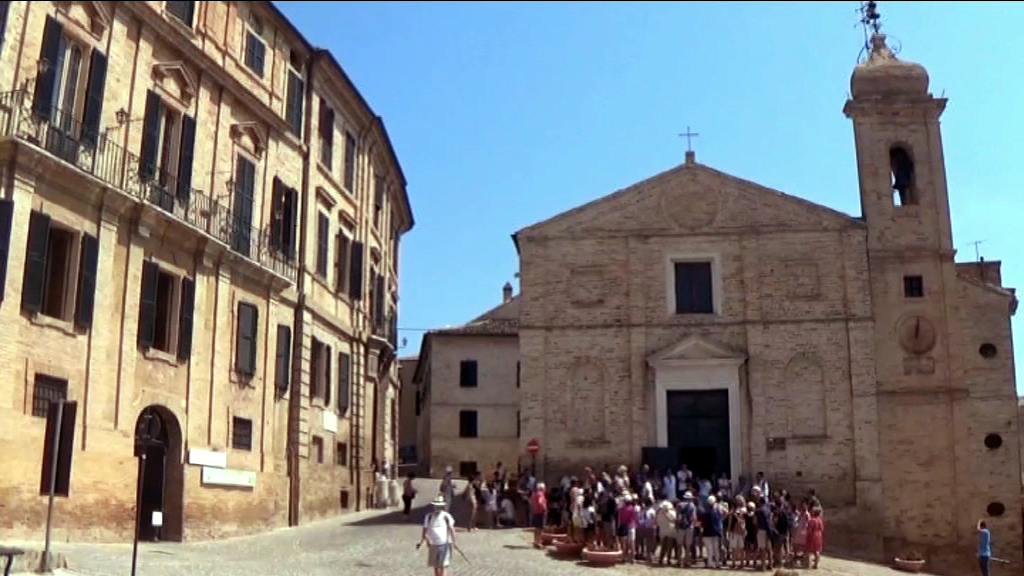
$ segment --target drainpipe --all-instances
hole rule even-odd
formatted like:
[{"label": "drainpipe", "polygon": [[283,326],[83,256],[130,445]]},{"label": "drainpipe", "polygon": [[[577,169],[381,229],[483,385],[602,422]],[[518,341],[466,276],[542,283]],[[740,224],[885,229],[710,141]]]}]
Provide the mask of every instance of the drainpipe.
[{"label": "drainpipe", "polygon": [[288,519],[289,526],[298,526],[300,519],[301,497],[300,447],[301,443],[301,430],[300,425],[302,410],[303,367],[305,300],[305,258],[307,242],[306,238],[311,162],[311,120],[312,116],[314,67],[319,60],[319,54],[315,52],[306,61],[306,86],[304,106],[304,121],[302,141],[307,146],[302,160],[303,166],[299,200],[300,210],[300,220],[297,235],[298,244],[295,254],[297,264],[296,291],[297,297],[293,321],[287,440],[287,453],[289,484]]}]

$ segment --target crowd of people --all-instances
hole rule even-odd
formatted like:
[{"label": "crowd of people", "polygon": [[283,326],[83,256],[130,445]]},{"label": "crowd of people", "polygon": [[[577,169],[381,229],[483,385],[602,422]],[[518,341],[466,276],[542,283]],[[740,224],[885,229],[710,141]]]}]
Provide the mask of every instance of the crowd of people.
[{"label": "crowd of people", "polygon": [[[821,503],[813,490],[798,498],[783,490],[772,490],[761,472],[750,482],[736,483],[723,476],[699,477],[684,466],[674,471],[653,472],[647,465],[632,473],[624,466],[599,473],[587,467],[579,477],[566,476],[550,488],[527,471],[517,477],[499,463],[489,475],[474,474],[462,494],[471,512],[467,528],[472,532],[482,525],[491,528],[529,525],[534,528],[534,545],[541,548],[543,531],[565,533],[569,539],[595,551],[620,551],[623,561],[692,566],[747,568],[766,570],[782,567],[817,567],[824,541],[825,522]],[[458,497],[450,468],[441,482],[440,493],[448,505]]]}]

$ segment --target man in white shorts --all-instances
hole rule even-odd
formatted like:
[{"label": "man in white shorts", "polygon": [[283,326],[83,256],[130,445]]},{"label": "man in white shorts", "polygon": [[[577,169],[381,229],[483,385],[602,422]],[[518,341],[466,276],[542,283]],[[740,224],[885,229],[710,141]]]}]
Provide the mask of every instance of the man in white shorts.
[{"label": "man in white shorts", "polygon": [[432,509],[425,519],[420,542],[416,545],[417,549],[426,541],[428,545],[428,566],[432,567],[434,576],[447,576],[455,543],[454,518],[445,509],[447,502],[443,495],[439,494],[431,503]]}]

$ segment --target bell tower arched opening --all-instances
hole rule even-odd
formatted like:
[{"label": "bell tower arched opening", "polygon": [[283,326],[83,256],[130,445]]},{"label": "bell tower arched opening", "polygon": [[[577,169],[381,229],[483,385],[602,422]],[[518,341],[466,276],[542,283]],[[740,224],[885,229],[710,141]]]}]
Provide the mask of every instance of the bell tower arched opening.
[{"label": "bell tower arched opening", "polygon": [[892,180],[893,200],[895,206],[918,205],[917,191],[915,184],[915,168],[913,160],[906,148],[900,145],[893,145],[889,151],[890,168]]}]

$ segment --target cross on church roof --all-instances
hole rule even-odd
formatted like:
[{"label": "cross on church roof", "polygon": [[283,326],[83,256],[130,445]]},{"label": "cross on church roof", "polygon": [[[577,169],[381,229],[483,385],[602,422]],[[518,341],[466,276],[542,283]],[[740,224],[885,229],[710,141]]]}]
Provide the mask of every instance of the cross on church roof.
[{"label": "cross on church roof", "polygon": [[699,133],[692,132],[690,127],[688,126],[686,132],[678,135],[681,137],[687,137],[687,152],[692,152],[692,137],[698,137]]},{"label": "cross on church roof", "polygon": [[685,157],[687,164],[695,164],[695,154],[692,148],[692,138],[699,136],[699,133],[692,132],[691,128],[688,126],[686,132],[678,135],[681,137],[685,137],[687,140],[687,149]]}]

